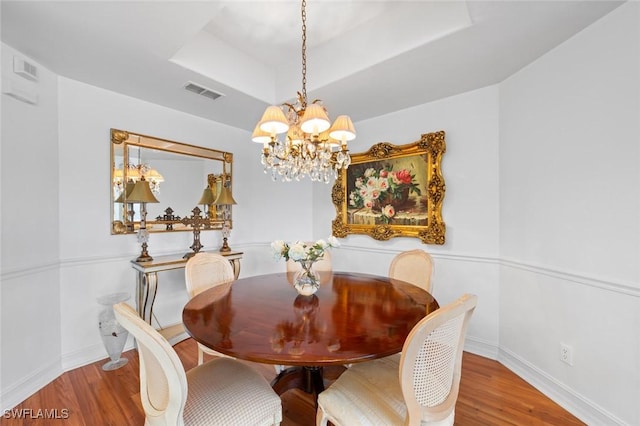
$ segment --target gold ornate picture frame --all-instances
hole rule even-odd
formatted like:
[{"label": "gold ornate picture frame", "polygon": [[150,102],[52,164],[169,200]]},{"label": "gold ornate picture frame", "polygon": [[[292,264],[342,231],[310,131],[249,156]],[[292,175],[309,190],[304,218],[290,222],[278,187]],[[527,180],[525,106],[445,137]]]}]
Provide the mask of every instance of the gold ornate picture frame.
[{"label": "gold ornate picture frame", "polygon": [[441,160],[446,148],[444,130],[431,133],[423,134],[419,140],[409,144],[397,146],[386,142],[376,143],[367,152],[351,154],[352,161],[348,169],[341,171],[333,187],[332,200],[336,210],[336,217],[332,223],[333,236],[343,238],[350,234],[366,234],[377,240],[387,240],[394,237],[416,237],[426,244],[445,244],[445,224],[442,218],[442,205],[445,193],[445,184],[441,168]]}]

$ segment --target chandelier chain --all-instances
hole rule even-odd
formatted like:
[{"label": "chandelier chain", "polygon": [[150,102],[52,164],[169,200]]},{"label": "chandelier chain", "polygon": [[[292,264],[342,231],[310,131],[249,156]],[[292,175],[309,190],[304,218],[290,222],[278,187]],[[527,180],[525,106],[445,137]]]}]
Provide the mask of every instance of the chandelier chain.
[{"label": "chandelier chain", "polygon": [[[252,140],[263,144],[263,152],[261,158],[265,173],[271,172],[271,177],[275,181],[279,175],[283,181],[300,180],[307,175],[313,181],[322,181],[328,184],[332,175],[336,179],[340,170],[347,169],[351,161],[346,141],[355,138],[355,130],[349,116],[339,116],[334,124],[335,128],[330,124],[327,112],[319,99],[314,100],[312,105],[308,104],[306,85],[307,58],[306,51],[307,44],[306,23],[306,0],[301,0],[302,40],[301,52],[302,60],[302,90],[297,92],[298,98],[295,102],[282,104],[282,108],[287,107],[286,115],[276,106],[268,107],[252,136]],[[283,139],[278,139],[277,134],[284,134]]]},{"label": "chandelier chain", "polygon": [[307,101],[306,84],[306,0],[302,0],[301,12],[302,20],[302,107],[306,108]]}]

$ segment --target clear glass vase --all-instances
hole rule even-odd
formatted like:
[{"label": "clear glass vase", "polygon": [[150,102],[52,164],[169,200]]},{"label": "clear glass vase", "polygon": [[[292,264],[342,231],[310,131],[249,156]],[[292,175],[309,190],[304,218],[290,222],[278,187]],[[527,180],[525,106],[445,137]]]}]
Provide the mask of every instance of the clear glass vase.
[{"label": "clear glass vase", "polygon": [[308,260],[306,261],[298,261],[302,267],[300,271],[298,271],[294,277],[294,287],[300,295],[307,296],[313,295],[320,287],[320,277],[318,273],[312,269],[314,262]]},{"label": "clear glass vase", "polygon": [[115,370],[127,364],[128,359],[121,357],[122,352],[128,336],[128,331],[117,322],[113,309],[114,304],[128,300],[130,296],[128,293],[116,293],[98,297],[97,302],[103,306],[98,316],[98,325],[103,343],[111,360],[102,366],[103,371]]}]

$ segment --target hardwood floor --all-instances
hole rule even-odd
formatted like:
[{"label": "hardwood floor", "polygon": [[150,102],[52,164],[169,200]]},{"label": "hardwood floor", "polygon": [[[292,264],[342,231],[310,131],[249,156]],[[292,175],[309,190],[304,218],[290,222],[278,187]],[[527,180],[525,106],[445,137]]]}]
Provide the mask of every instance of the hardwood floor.
[{"label": "hardwood floor", "polygon": [[[107,360],[101,361],[67,372],[16,407],[13,413],[27,415],[23,419],[7,418],[7,414],[0,418],[1,425],[87,425],[139,426],[144,424],[144,415],[139,397],[138,360],[137,351],[129,351],[123,355],[130,360],[127,365],[115,371],[105,372],[100,368]],[[460,391],[456,409],[455,425],[585,425],[499,363],[476,355],[465,353]],[[315,411],[312,397],[300,391],[289,391],[283,395],[283,426],[313,426],[315,421]],[[197,365],[196,345],[192,338],[175,345],[176,350],[187,370]],[[270,380],[275,376],[273,366],[249,363]],[[58,417],[53,419],[44,417]]]}]

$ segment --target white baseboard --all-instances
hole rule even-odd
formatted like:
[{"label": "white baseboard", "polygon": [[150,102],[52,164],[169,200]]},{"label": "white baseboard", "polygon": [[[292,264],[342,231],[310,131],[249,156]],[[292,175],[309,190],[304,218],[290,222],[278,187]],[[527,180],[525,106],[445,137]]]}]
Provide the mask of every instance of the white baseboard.
[{"label": "white baseboard", "polygon": [[[64,371],[69,371],[103,359],[107,362],[108,355],[107,354],[105,348],[102,344],[96,344],[83,349],[74,351],[63,356],[62,361],[62,367]],[[123,350],[125,352],[134,348],[133,342],[130,336]]]},{"label": "white baseboard", "polygon": [[495,344],[467,335],[465,341],[464,347],[464,351],[472,353],[490,359],[497,360],[499,351],[499,348]]},{"label": "white baseboard", "polygon": [[520,357],[507,350],[500,348],[497,360],[506,367],[582,421],[591,426],[603,426],[626,425],[626,423],[589,400]]},{"label": "white baseboard", "polygon": [[[60,359],[54,359],[48,364],[34,371],[28,376],[4,390],[0,398],[2,413],[13,408],[40,390],[58,377],[64,372],[62,368]],[[30,407],[33,408],[42,408],[40,407]],[[58,408],[56,407],[46,407],[49,408]]]}]

